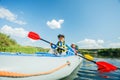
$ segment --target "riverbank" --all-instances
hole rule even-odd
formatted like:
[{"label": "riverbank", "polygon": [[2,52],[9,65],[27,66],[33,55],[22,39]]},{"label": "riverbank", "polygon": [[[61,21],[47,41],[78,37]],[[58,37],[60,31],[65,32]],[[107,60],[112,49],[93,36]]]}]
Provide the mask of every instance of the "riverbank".
[{"label": "riverbank", "polygon": [[49,49],[46,49],[38,47],[24,46],[15,46],[11,47],[0,47],[0,52],[12,52],[17,53],[15,52],[27,53],[32,54],[38,52],[48,52]]},{"label": "riverbank", "polygon": [[89,54],[95,57],[102,58],[120,58],[120,48],[104,48],[102,49],[79,49],[79,52],[83,54]]},{"label": "riverbank", "polygon": [[12,52],[16,53],[17,52],[25,53],[29,53],[33,54],[31,53],[42,52],[48,52],[49,49],[47,49],[40,47],[24,46],[22,46],[19,44],[13,39],[9,36],[5,34],[1,33],[0,34],[0,52]]}]

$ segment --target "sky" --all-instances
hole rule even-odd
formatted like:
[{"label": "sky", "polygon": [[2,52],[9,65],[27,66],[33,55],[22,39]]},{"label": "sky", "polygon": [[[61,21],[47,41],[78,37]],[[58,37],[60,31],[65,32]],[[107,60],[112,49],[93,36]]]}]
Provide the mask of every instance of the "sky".
[{"label": "sky", "polygon": [[85,48],[89,49],[96,48],[120,48],[120,0],[0,0],[0,32],[12,36],[10,37],[14,39],[20,44],[26,46],[32,46],[43,47],[47,48],[51,46],[50,45],[42,41],[36,41],[32,40],[27,37],[28,32],[31,31],[38,33],[40,36],[42,38],[54,43],[57,43],[58,40],[57,37],[58,34],[64,34],[66,43],[67,44],[69,45],[73,43],[77,44],[80,48]]}]

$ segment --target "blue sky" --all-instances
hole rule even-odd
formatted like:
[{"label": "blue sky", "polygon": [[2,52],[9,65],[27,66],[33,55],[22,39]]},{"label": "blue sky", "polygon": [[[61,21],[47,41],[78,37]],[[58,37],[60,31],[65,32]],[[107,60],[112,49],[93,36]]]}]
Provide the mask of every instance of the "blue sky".
[{"label": "blue sky", "polygon": [[32,31],[39,33],[41,37],[54,43],[58,42],[57,35],[60,34],[64,34],[66,37],[66,43],[70,45],[72,43],[78,44],[80,48],[101,48],[116,47],[120,48],[120,1],[118,0],[0,0],[0,31],[6,34],[11,35],[11,37],[15,39],[19,44],[24,45],[30,45],[44,47],[49,47],[49,45],[41,41],[32,41],[28,39],[25,35],[27,32]]}]

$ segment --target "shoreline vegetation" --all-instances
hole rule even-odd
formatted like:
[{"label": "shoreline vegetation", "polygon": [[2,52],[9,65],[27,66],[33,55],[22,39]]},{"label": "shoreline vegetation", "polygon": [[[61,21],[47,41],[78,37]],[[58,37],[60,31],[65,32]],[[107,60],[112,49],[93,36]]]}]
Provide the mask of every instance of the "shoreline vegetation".
[{"label": "shoreline vegetation", "polygon": [[120,58],[120,48],[107,48],[103,49],[79,49],[79,53],[80,52],[83,54],[89,54],[95,57],[100,58]]},{"label": "shoreline vegetation", "polygon": [[48,52],[50,50],[48,49],[41,48],[37,47],[25,46],[16,46],[18,47],[15,46],[13,47],[0,47],[0,52],[11,52],[15,53],[19,52],[22,53],[33,54],[37,52]]},{"label": "shoreline vegetation", "polygon": [[15,40],[11,39],[10,36],[5,35],[7,34],[0,33],[0,52],[12,52],[16,53],[17,52],[26,53],[33,54],[31,53],[42,52],[48,52],[49,49],[46,49],[39,47],[26,46],[22,46],[18,44]]},{"label": "shoreline vegetation", "polygon": [[[32,54],[38,52],[47,52],[50,50],[48,49],[47,49],[40,47],[24,46],[19,45],[16,41],[10,38],[10,36],[5,35],[7,34],[0,33],[0,52],[14,52],[14,53],[18,52]],[[79,52],[83,54],[89,54],[95,57],[104,58],[120,58],[120,48],[112,48],[106,49],[108,48],[104,49],[79,49]]]}]

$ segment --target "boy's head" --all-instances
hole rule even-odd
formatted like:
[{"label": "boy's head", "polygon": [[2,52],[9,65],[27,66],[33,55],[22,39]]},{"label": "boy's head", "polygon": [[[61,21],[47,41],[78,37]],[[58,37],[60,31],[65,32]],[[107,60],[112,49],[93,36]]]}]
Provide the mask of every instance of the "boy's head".
[{"label": "boy's head", "polygon": [[65,38],[65,36],[61,34],[59,34],[58,37],[59,41],[62,41],[63,42]]}]

